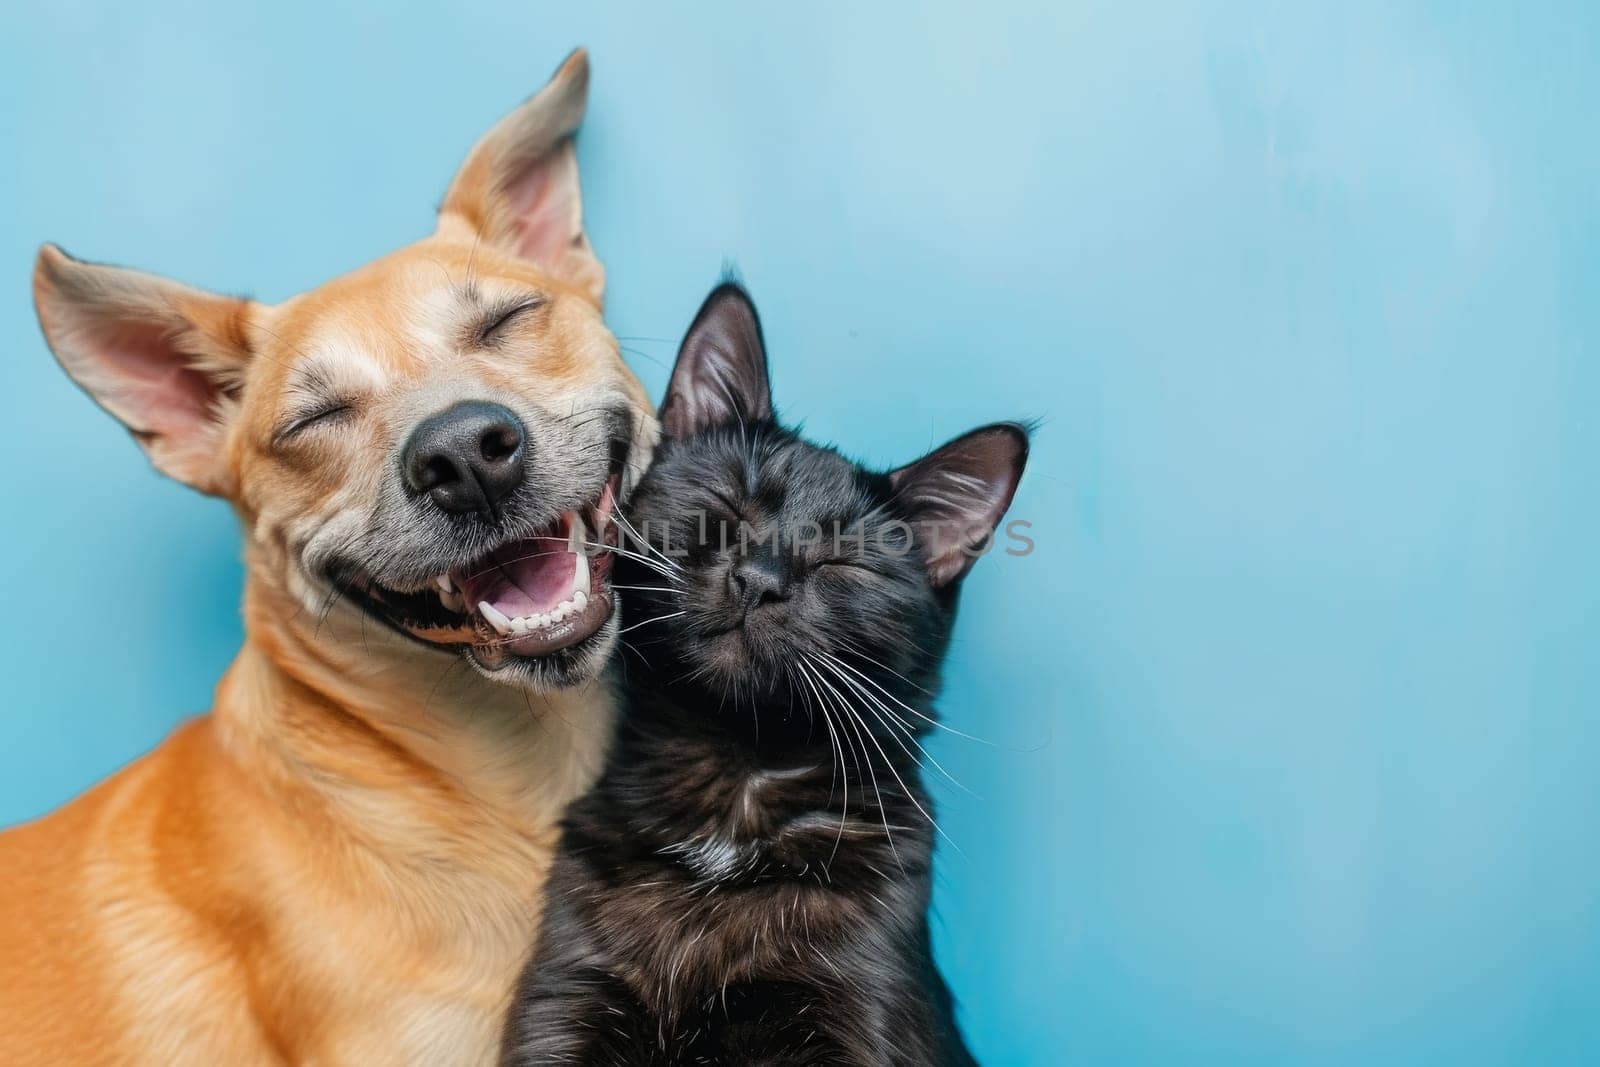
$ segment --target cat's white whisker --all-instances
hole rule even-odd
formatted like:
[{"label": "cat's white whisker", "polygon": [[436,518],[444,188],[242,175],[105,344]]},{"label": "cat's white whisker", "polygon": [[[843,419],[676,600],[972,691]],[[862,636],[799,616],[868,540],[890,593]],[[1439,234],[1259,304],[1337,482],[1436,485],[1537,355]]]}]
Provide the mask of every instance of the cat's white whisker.
[{"label": "cat's white whisker", "polygon": [[[843,777],[843,798],[841,806],[841,817],[835,841],[825,870],[831,865],[836,857],[848,817],[849,791],[849,784],[848,770],[844,768],[844,750],[834,726],[831,713],[821,700],[820,691],[816,690],[815,685],[806,677],[807,684],[818,697],[818,706],[821,711],[830,736],[830,741],[837,754],[836,767],[839,775]],[[794,661],[804,676],[806,669],[804,661]],[[830,800],[832,791],[830,784]]]},{"label": "cat's white whisker", "polygon": [[614,505],[613,515],[629,535],[649,553],[654,553],[660,560],[664,564],[675,571],[682,571],[681,566],[649,542],[647,538],[636,529],[631,522],[623,513],[620,505]]},{"label": "cat's white whisker", "polygon": [[[911,723],[899,716],[880,699],[857,682],[833,666],[829,665],[838,680],[847,685],[868,702],[869,707],[891,730],[891,736],[899,737],[892,730],[893,724],[898,724],[899,728],[927,761],[950,783],[976,799],[983,799],[953,776],[919,741]],[[902,742],[898,742],[909,757],[916,759]]]},{"label": "cat's white whisker", "polygon": [[619,636],[626,633],[646,625],[671,619],[687,614],[687,611],[679,611],[673,613],[644,620],[640,622],[632,624],[617,631]]},{"label": "cat's white whisker", "polygon": [[[991,747],[996,747],[993,742],[958,730],[912,707],[882,687],[878,682],[841,659],[826,652],[819,653],[864,680],[908,712],[932,726],[968,740]],[[872,659],[857,649],[852,649],[854,653],[868,659]]]},{"label": "cat's white whisker", "polygon": [[861,742],[861,751],[864,758],[867,774],[877,798],[877,805],[891,853],[904,875],[905,869],[888,822],[886,807],[872,762],[866,751],[866,739],[862,736],[864,728],[868,738],[871,733],[827,681],[813,661],[811,665],[817,682],[840,700],[838,708],[845,716],[845,721]]},{"label": "cat's white whisker", "polygon": [[[898,678],[919,692],[931,698],[935,696],[934,693],[912,681],[903,674],[865,652],[858,643],[850,641],[846,638],[840,638],[841,643],[854,653],[864,660],[884,670]],[[830,655],[824,651],[823,655]]]},{"label": "cat's white whisker", "polygon": [[[886,765],[899,784],[906,797],[917,809],[939,835],[943,838],[965,858],[965,853],[954,839],[949,836],[919,801],[900,776],[892,761],[871,731],[853,708],[846,704],[846,708],[866,730],[867,736],[882,757]],[[824,678],[824,684],[831,688]]]},{"label": "cat's white whisker", "polygon": [[656,561],[650,558],[620,547],[601,542],[584,542],[585,546],[593,550],[604,551],[633,560],[643,566],[656,572],[669,581],[677,582],[681,581],[677,573],[665,569]]}]

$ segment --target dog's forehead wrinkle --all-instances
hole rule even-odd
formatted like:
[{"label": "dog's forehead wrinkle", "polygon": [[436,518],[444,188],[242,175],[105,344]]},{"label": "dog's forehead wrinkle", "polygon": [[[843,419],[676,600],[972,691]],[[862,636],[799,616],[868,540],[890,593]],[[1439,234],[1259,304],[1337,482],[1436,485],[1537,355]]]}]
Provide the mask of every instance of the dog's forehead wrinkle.
[{"label": "dog's forehead wrinkle", "polygon": [[[481,326],[485,311],[511,299],[536,297],[541,292],[528,284],[490,276],[474,276],[469,286],[465,278],[453,281],[438,272],[427,279],[431,284],[417,286],[404,302],[404,319],[409,342],[418,358],[428,362],[446,362],[466,358],[468,354],[463,351],[464,342]],[[427,274],[423,266],[416,269]]]},{"label": "dog's forehead wrinkle", "polygon": [[368,351],[350,339],[335,337],[322,341],[310,355],[295,366],[285,384],[285,395],[328,396],[371,393],[384,387],[385,375]]},{"label": "dog's forehead wrinkle", "polygon": [[405,303],[405,317],[408,339],[419,359],[432,363],[461,358],[460,341],[465,324],[476,314],[476,304],[469,293],[460,285],[440,283],[412,294]]},{"label": "dog's forehead wrinkle", "polygon": [[506,402],[504,391],[493,387],[472,372],[471,368],[463,363],[430,366],[427,372],[405,382],[392,384],[389,406],[389,416],[394,428],[394,438],[403,440],[417,423],[458,403],[474,400]]}]

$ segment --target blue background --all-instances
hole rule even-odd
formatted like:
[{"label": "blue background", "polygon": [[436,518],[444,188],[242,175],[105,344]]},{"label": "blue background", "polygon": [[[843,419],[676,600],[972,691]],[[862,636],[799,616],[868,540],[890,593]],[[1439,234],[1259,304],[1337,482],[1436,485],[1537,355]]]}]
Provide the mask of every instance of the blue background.
[{"label": "blue background", "polygon": [[981,421],[1029,414],[1045,418],[1014,515],[1034,523],[1035,554],[984,561],[970,579],[946,706],[953,723],[996,744],[940,740],[936,753],[982,800],[947,790],[942,819],[966,853],[941,857],[938,944],[985,1062],[1575,1062],[1600,1056],[1598,521],[1600,304],[1600,17],[1592,5],[1223,5],[1211,11],[1121,4],[883,5],[454,4],[434,10],[281,3],[259,12],[162,2],[4,6],[0,29],[0,328],[8,482],[0,715],[0,823],[44,812],[155,743],[181,715],[202,709],[239,639],[237,533],[226,507],[163,481],[52,364],[34,324],[26,284],[38,241],[275,301],[421,235],[464,149],[579,42],[592,48],[596,84],[581,151],[591,236],[610,269],[610,320],[655,396],[681,330],[727,256],[737,259],[766,316],[780,405],[816,433],[886,465]]}]

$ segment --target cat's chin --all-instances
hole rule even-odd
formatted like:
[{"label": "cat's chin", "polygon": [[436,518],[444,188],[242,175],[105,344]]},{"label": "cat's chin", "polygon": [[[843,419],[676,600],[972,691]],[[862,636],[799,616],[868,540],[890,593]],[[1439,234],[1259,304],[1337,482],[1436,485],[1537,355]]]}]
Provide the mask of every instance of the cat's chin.
[{"label": "cat's chin", "polygon": [[686,649],[684,658],[693,661],[702,676],[728,693],[764,695],[788,692],[793,683],[779,651],[751,641],[743,628],[735,628],[697,639],[691,649]]}]

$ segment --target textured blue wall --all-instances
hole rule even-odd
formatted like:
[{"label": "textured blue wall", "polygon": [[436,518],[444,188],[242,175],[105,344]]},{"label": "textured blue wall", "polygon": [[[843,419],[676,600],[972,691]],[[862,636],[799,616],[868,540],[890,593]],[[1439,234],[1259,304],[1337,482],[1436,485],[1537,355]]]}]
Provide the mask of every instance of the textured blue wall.
[{"label": "textured blue wall", "polygon": [[156,478],[131,443],[54,368],[32,322],[26,280],[38,241],[276,300],[417,236],[466,146],[580,42],[593,49],[596,91],[581,150],[592,237],[611,270],[611,322],[658,396],[677,336],[727,256],[739,262],[768,322],[779,402],[813,432],[886,464],[990,418],[1043,415],[1035,459],[1014,513],[1034,523],[1035,555],[983,562],[970,580],[946,708],[954,724],[996,744],[940,741],[937,754],[982,800],[949,790],[938,892],[939,946],[986,1062],[1575,1061],[1600,1057],[1599,641],[1600,439],[1600,141],[1594,6],[1242,4],[1208,12],[1127,4],[789,5],[448,5],[432,11],[279,2],[266,12],[156,0],[142,4],[5,5],[0,22],[0,321],[7,570],[0,711],[0,823],[46,811],[155,742],[180,716],[203,708],[239,637],[237,537],[226,508]]}]

